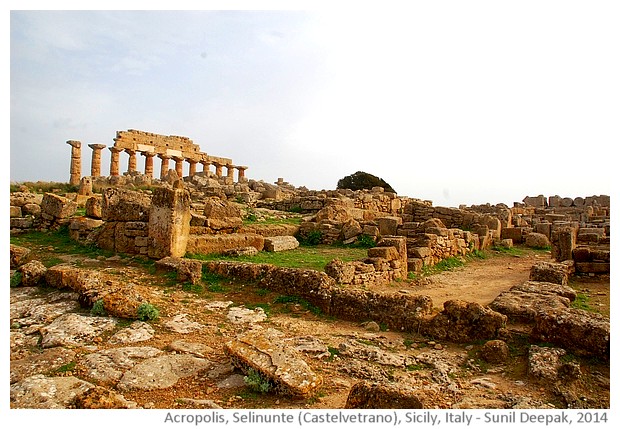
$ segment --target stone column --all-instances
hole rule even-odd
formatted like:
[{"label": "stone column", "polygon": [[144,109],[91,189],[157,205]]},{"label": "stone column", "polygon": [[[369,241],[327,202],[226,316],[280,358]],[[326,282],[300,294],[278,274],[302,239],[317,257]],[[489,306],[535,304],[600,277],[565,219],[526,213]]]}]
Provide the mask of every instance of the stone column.
[{"label": "stone column", "polygon": [[119,176],[120,174],[120,170],[119,161],[121,149],[114,147],[109,147],[110,152],[111,150],[110,172],[110,176]]},{"label": "stone column", "polygon": [[189,175],[190,177],[195,175],[196,173],[196,167],[197,161],[192,159],[188,159],[189,167]]},{"label": "stone column", "polygon": [[158,156],[161,160],[161,164],[160,179],[163,180],[168,171],[169,167],[169,160],[172,158],[168,155],[160,154]]},{"label": "stone column", "polygon": [[145,175],[151,178],[153,177],[154,169],[154,164],[153,159],[156,153],[152,152],[142,152],[142,155],[145,156]]},{"label": "stone column", "polygon": [[227,171],[227,178],[231,180],[231,181],[234,180],[234,172],[235,166],[232,165],[232,164],[228,164],[226,165]]},{"label": "stone column", "polygon": [[245,178],[245,170],[249,168],[246,166],[237,166],[238,174],[238,183],[245,182],[248,180]]},{"label": "stone column", "polygon": [[125,149],[125,152],[128,153],[129,157],[128,166],[128,171],[129,173],[138,171],[137,170],[137,162],[136,151],[134,150],[129,149]]},{"label": "stone column", "polygon": [[210,173],[209,167],[211,164],[211,162],[209,161],[200,161],[203,167],[203,174],[205,177],[208,176],[209,171]]},{"label": "stone column", "polygon": [[70,176],[69,185],[79,185],[81,178],[81,141],[70,140],[66,142],[66,143],[72,146],[71,155]]},{"label": "stone column", "polygon": [[91,176],[94,178],[101,176],[101,151],[107,146],[104,144],[89,144],[88,146],[92,149],[91,168]]},{"label": "stone column", "polygon": [[214,165],[216,169],[215,173],[217,177],[223,177],[222,170],[223,165],[218,162],[213,162],[213,166]]},{"label": "stone column", "polygon": [[182,157],[175,157],[177,156],[173,157],[173,158],[175,162],[175,169],[177,174],[179,178],[182,178],[183,176],[183,164],[184,158]]}]

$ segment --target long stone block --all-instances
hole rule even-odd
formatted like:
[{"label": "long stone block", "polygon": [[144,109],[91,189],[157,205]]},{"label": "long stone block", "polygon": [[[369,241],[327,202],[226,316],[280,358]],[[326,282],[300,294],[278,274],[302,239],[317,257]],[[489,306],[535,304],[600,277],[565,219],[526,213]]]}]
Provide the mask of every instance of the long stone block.
[{"label": "long stone block", "polygon": [[299,242],[295,237],[291,236],[277,236],[275,237],[269,237],[265,238],[264,243],[264,249],[269,252],[277,252],[296,249],[295,248],[299,247]]},{"label": "long stone block", "polygon": [[186,251],[190,253],[207,254],[220,254],[232,249],[251,246],[260,251],[264,249],[265,240],[263,236],[256,234],[245,234],[235,233],[233,234],[207,235],[197,235],[191,234],[188,239]]}]

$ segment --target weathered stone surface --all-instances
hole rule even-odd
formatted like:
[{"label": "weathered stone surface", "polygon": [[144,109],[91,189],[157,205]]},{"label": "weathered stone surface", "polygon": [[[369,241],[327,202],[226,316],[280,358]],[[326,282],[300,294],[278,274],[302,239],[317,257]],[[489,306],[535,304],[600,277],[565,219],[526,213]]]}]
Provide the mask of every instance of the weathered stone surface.
[{"label": "weathered stone surface", "polygon": [[354,218],[352,217],[351,210],[341,205],[333,204],[326,206],[317,212],[315,216],[315,221],[319,223],[325,221],[329,221],[337,223],[342,224]]},{"label": "weathered stone surface", "polygon": [[568,308],[571,300],[553,293],[544,294],[537,291],[536,292],[517,290],[509,290],[500,294],[488,307],[515,320],[521,322],[530,323],[534,321],[535,317],[539,314],[560,309]]},{"label": "weathered stone surface", "polygon": [[205,225],[215,231],[226,230],[233,230],[240,227],[243,222],[239,208],[225,200],[217,198],[209,198],[204,203],[204,215],[206,219]]},{"label": "weathered stone surface", "polygon": [[73,351],[63,347],[54,347],[49,349],[45,349],[40,352],[31,354],[24,358],[10,361],[10,384],[14,383],[36,374],[46,373],[52,370],[57,369],[74,361],[76,353]]},{"label": "weathered stone surface", "polygon": [[404,368],[412,364],[416,363],[415,359],[409,356],[382,350],[381,348],[376,346],[363,344],[355,340],[349,340],[349,341],[338,344],[339,356],[348,357],[354,357],[365,361],[372,362],[382,365],[390,366],[400,368]]},{"label": "weathered stone surface", "polygon": [[380,217],[375,219],[379,229],[379,235],[384,236],[388,235],[391,236],[395,236],[397,233],[397,229],[400,224],[402,224],[402,218],[394,216],[386,216],[384,217]]},{"label": "weathered stone surface", "polygon": [[542,347],[532,344],[529,349],[528,356],[528,374],[532,377],[541,381],[554,383],[559,380],[562,369],[569,363],[561,360],[566,354],[566,350],[560,348]]},{"label": "weathered stone surface", "polygon": [[[71,293],[57,293],[48,295],[44,298],[21,299],[10,302],[10,317],[12,325],[17,325],[21,327],[30,326],[34,328],[51,322],[58,317],[65,313],[79,309],[79,304],[77,301],[78,295]],[[13,292],[10,297],[13,298]]]},{"label": "weathered stone surface", "polygon": [[[145,301],[141,294],[135,290],[132,283],[125,284],[113,283],[110,285],[106,283],[104,287],[97,292],[103,301],[103,307],[108,314],[117,317],[132,319],[138,318],[138,309]],[[90,304],[94,304],[95,300],[90,299]]]},{"label": "weathered stone surface", "polygon": [[127,327],[120,330],[110,337],[108,341],[109,344],[126,344],[146,341],[152,338],[155,332],[154,328],[149,323],[141,321],[135,321]]},{"label": "weathered stone surface", "polygon": [[159,356],[164,353],[160,350],[153,347],[121,347],[88,354],[83,357],[80,364],[86,369],[86,373],[89,378],[95,380],[100,383],[110,383],[114,384],[120,380],[125,372],[132,368],[141,361]]},{"label": "weathered stone surface", "polygon": [[565,261],[561,263],[539,262],[532,266],[529,279],[533,281],[546,282],[554,283],[560,285],[567,285],[569,277],[575,271],[574,263],[571,261]]},{"label": "weathered stone surface", "polygon": [[224,252],[224,255],[236,257],[243,256],[252,256],[257,255],[259,251],[254,247],[250,246],[248,247],[244,247],[232,249],[228,250]]},{"label": "weathered stone surface", "polygon": [[17,268],[27,262],[30,258],[31,250],[27,248],[20,246],[10,244],[10,268],[13,269]]},{"label": "weathered stone surface", "polygon": [[253,309],[249,309],[242,307],[230,307],[227,314],[227,319],[231,322],[235,324],[245,324],[256,323],[264,321],[267,317],[264,311],[261,307],[257,307]]},{"label": "weathered stone surface", "polygon": [[355,266],[352,264],[344,262],[338,259],[334,259],[326,265],[324,269],[326,274],[333,278],[337,283],[342,284],[348,284],[352,282],[355,274]]},{"label": "weathered stone surface", "polygon": [[492,339],[496,338],[501,328],[505,327],[507,320],[506,316],[486,307],[474,302],[467,302],[460,300],[451,300],[444,302],[444,310],[438,314],[429,321],[423,325],[422,330],[425,335],[430,335],[437,339],[445,339],[456,342],[468,342],[473,340]]},{"label": "weathered stone surface", "polygon": [[383,247],[376,247],[368,249],[368,257],[378,257],[390,260],[399,259],[399,254],[395,247],[391,246],[385,246]]},{"label": "weathered stone surface", "polygon": [[198,331],[205,328],[205,326],[199,323],[190,320],[187,314],[177,314],[170,320],[163,322],[164,326],[170,330],[177,333],[188,333]]},{"label": "weathered stone surface", "polygon": [[91,342],[96,337],[106,331],[113,329],[116,324],[116,319],[105,317],[98,317],[86,316],[73,313],[67,313],[55,319],[50,325],[41,328],[40,331],[42,336],[41,345],[44,348],[59,346],[76,346]]},{"label": "weathered stone surface", "polygon": [[54,218],[60,218],[62,219],[67,218],[72,215],[77,211],[77,203],[66,198],[50,193],[45,193],[41,205],[42,212]]},{"label": "weathered stone surface", "polygon": [[265,330],[255,331],[249,331],[228,342],[224,346],[224,351],[231,359],[234,366],[240,369],[245,373],[252,369],[268,379],[278,394],[307,397],[314,393],[322,385],[322,378],[312,370],[296,351],[285,346],[282,333],[272,328]]},{"label": "weathered stone surface", "polygon": [[67,409],[77,395],[89,389],[94,387],[94,385],[73,376],[65,377],[49,377],[39,374],[27,378],[19,382],[12,384],[10,390],[11,408],[57,409]]},{"label": "weathered stone surface", "polygon": [[96,386],[76,394],[71,404],[75,409],[133,409],[137,408],[137,404],[133,401],[126,400],[123,395],[112,391],[101,386]]},{"label": "weathered stone surface", "polygon": [[263,250],[265,239],[263,236],[256,234],[248,234],[232,233],[234,234],[200,235],[190,234],[187,245],[186,251],[190,253],[209,254],[218,253],[223,253],[229,250],[245,247],[254,247],[259,251]]},{"label": "weathered stone surface", "polygon": [[101,219],[103,214],[102,209],[102,205],[103,205],[101,196],[93,196],[88,198],[85,204],[85,215],[90,218],[97,219]]},{"label": "weathered stone surface", "polygon": [[148,248],[148,255],[152,258],[162,258],[167,256],[182,257],[185,255],[188,241],[190,226],[190,207],[191,199],[188,191],[181,188],[170,189],[166,188],[157,188],[153,194],[152,203],[150,207],[148,234],[150,246]]},{"label": "weathered stone surface", "polygon": [[609,317],[579,309],[571,308],[558,311],[541,313],[536,316],[531,336],[534,341],[548,342],[561,347],[573,353],[584,356],[592,356],[608,360],[610,352],[610,322]]},{"label": "weathered stone surface", "polygon": [[546,248],[550,246],[549,238],[545,235],[540,233],[531,232],[525,236],[525,245],[529,247],[536,248]]},{"label": "weathered stone surface", "polygon": [[355,219],[351,219],[343,224],[342,229],[342,239],[346,241],[355,237],[362,233],[362,228],[359,222]]},{"label": "weathered stone surface", "polygon": [[22,211],[21,207],[14,206],[10,206],[10,214],[9,212],[10,218],[15,218],[22,217]]},{"label": "weathered stone surface", "polygon": [[163,389],[174,385],[182,378],[188,377],[194,375],[198,372],[206,369],[212,364],[208,360],[185,354],[178,354],[176,355],[165,355],[147,359],[137,364],[123,374],[122,378],[117,385],[117,388],[123,391]]},{"label": "weathered stone surface", "polygon": [[201,281],[202,273],[202,263],[197,260],[168,256],[155,262],[155,266],[157,270],[168,272],[176,271],[177,275],[177,282],[189,282],[192,284],[196,284]]},{"label": "weathered stone surface", "polygon": [[264,243],[264,250],[271,252],[277,252],[296,249],[295,248],[299,247],[299,243],[295,237],[291,236],[279,236],[275,237],[266,237]]},{"label": "weathered stone surface", "polygon": [[571,302],[575,300],[577,295],[576,291],[572,288],[568,286],[549,282],[533,281],[530,280],[514,286],[509,290],[524,292],[541,294],[546,295],[557,295],[569,299]]},{"label": "weathered stone surface", "polygon": [[415,392],[414,388],[389,385],[382,383],[362,381],[355,384],[350,391],[344,409],[420,409],[425,408],[423,401]]},{"label": "weathered stone surface", "polygon": [[192,342],[181,340],[175,340],[167,346],[167,349],[174,352],[191,354],[198,357],[204,358],[206,353],[212,353],[215,351],[210,347],[201,343]]},{"label": "weathered stone surface", "polygon": [[12,192],[10,195],[10,205],[13,206],[22,207],[27,204],[33,204],[40,205],[42,201],[43,195],[27,192]]},{"label": "weathered stone surface", "polygon": [[577,238],[577,233],[576,229],[569,226],[562,226],[554,229],[551,236],[552,253],[552,257],[558,262],[572,259],[572,253],[576,246]]},{"label": "weathered stone surface", "polygon": [[148,222],[149,218],[149,212],[151,204],[151,196],[141,192],[117,188],[109,188],[104,191],[101,206],[101,218],[106,221],[119,221],[123,222],[132,221],[139,221]]},{"label": "weathered stone surface", "polygon": [[21,207],[22,213],[25,216],[29,216],[27,215],[38,217],[41,213],[41,206],[38,204],[32,203],[28,203]]},{"label": "weathered stone surface", "polygon": [[489,363],[496,364],[505,363],[509,356],[509,350],[508,346],[505,341],[501,340],[492,340],[486,342],[483,346],[480,351],[480,357],[485,361]]},{"label": "weathered stone surface", "polygon": [[22,265],[18,268],[18,272],[22,273],[22,278],[21,285],[27,287],[36,286],[40,284],[44,279],[45,274],[47,269],[40,261],[34,260]]}]

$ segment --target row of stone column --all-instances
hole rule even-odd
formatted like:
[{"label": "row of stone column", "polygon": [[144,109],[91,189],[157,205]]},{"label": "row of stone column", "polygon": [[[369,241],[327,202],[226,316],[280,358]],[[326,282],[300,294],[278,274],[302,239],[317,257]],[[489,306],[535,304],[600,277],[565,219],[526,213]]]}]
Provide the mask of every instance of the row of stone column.
[{"label": "row of stone column", "polygon": [[[167,155],[146,151],[139,151],[128,149],[123,149],[112,146],[108,148],[111,152],[110,169],[110,176],[120,176],[120,153],[124,151],[129,155],[128,168],[128,172],[133,172],[137,171],[137,153],[140,152],[145,158],[145,170],[144,174],[150,177],[154,176],[154,165],[153,158],[157,155],[161,160],[161,170],[160,179],[162,179],[169,170],[169,163],[170,159],[175,160],[175,171],[179,177],[183,177],[183,161],[189,162],[189,176],[194,176],[197,172],[197,164],[199,163],[203,165],[202,172],[208,172],[210,165],[215,165],[215,173],[217,177],[224,177],[222,168],[227,167],[227,177],[234,181],[234,170],[238,169],[238,182],[245,182],[245,170],[249,167],[243,166],[235,166],[231,164],[224,164],[213,161],[198,161],[181,157]],[[80,184],[81,174],[81,142],[72,140],[66,142],[72,146],[70,174],[70,184],[75,185]],[[88,146],[92,149],[91,168],[91,177],[97,177],[101,176],[101,151],[108,146],[104,144],[89,144]]]}]

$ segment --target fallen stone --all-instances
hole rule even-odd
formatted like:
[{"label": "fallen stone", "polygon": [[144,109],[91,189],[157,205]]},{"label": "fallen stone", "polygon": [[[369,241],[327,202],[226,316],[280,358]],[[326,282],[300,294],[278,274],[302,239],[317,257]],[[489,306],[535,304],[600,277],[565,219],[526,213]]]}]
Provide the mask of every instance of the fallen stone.
[{"label": "fallen stone", "polygon": [[291,236],[278,236],[276,237],[269,237],[265,238],[264,245],[264,249],[269,252],[277,252],[296,249],[295,248],[299,247],[299,243],[295,237]]},{"label": "fallen stone", "polygon": [[571,302],[575,300],[577,295],[576,291],[571,287],[551,282],[533,281],[530,280],[515,286],[511,287],[510,291],[516,291],[532,293],[536,293],[544,295],[557,295],[569,299]]},{"label": "fallen stone", "polygon": [[242,247],[228,250],[223,253],[224,255],[229,256],[235,257],[246,256],[253,256],[259,253],[259,252],[255,247],[249,246],[247,247]]},{"label": "fallen stone", "polygon": [[603,315],[574,308],[569,308],[551,312],[541,313],[536,316],[534,326],[531,333],[531,338],[535,341],[548,342],[563,348],[577,355],[589,357],[596,357],[609,361],[610,351],[610,319]]},{"label": "fallen stone", "polygon": [[20,246],[10,244],[10,268],[15,269],[27,262],[29,257],[30,257],[31,251],[30,249]]},{"label": "fallen stone", "polygon": [[554,294],[546,294],[516,290],[510,290],[500,293],[489,306],[489,307],[498,312],[509,317],[514,320],[526,323],[532,323],[535,319],[537,315],[555,310],[568,308],[570,304],[570,299]]},{"label": "fallen stone", "polygon": [[299,356],[297,352],[285,346],[282,333],[270,328],[266,330],[249,331],[228,342],[224,346],[224,351],[231,359],[233,365],[247,374],[252,369],[267,378],[277,394],[306,397],[312,395],[322,384],[321,376],[313,372],[306,362]]},{"label": "fallen stone", "polygon": [[73,376],[63,377],[47,377],[41,373],[27,378],[11,385],[10,390],[10,396],[11,408],[46,409],[66,409],[72,403],[76,396],[95,386],[94,385]]},{"label": "fallen stone", "polygon": [[530,232],[525,237],[525,246],[533,248],[546,248],[550,246],[549,238],[545,235],[540,233]]},{"label": "fallen stone", "polygon": [[46,214],[55,218],[60,218],[62,219],[67,218],[74,214],[77,210],[77,203],[66,198],[50,193],[45,193],[41,203],[41,211]]},{"label": "fallen stone", "polygon": [[389,385],[375,382],[362,381],[355,384],[350,391],[344,409],[420,409],[425,408],[422,399],[415,393],[414,388]]},{"label": "fallen stone", "polygon": [[565,261],[561,263],[539,262],[531,267],[529,279],[532,281],[547,282],[562,285],[567,285],[569,277],[575,270],[573,262]]},{"label": "fallen stone", "polygon": [[103,194],[101,204],[101,218],[107,222],[116,221],[124,222],[131,221],[137,221],[148,222],[152,196],[144,193],[120,188],[107,188]]},{"label": "fallen stone", "polygon": [[81,307],[77,301],[77,294],[69,293],[57,293],[48,295],[44,298],[37,298],[18,300],[10,304],[10,319],[12,325],[17,325],[21,327],[32,326],[42,326],[50,323],[58,317],[66,313],[77,310]]},{"label": "fallen stone", "polygon": [[37,286],[41,283],[44,278],[47,269],[40,261],[34,260],[24,264],[19,267],[17,271],[21,273],[22,275],[21,285],[27,287]]},{"label": "fallen stone", "polygon": [[535,345],[531,345],[528,354],[528,374],[532,377],[540,381],[551,382],[553,383],[558,381],[560,369],[563,365],[562,359],[566,354],[566,350],[560,348],[546,347],[542,347]]},{"label": "fallen stone", "polygon": [[68,313],[56,318],[51,324],[40,329],[41,337],[41,346],[44,348],[59,346],[76,346],[91,342],[96,337],[107,331],[111,330],[116,326],[117,320],[113,318],[86,316],[73,313]]},{"label": "fallen stone", "polygon": [[484,344],[480,351],[480,357],[485,361],[489,363],[496,364],[505,363],[509,356],[509,350],[508,346],[505,341],[501,340],[491,340]]},{"label": "fallen stone", "polygon": [[202,343],[190,342],[182,340],[176,340],[167,346],[167,349],[174,352],[191,354],[198,357],[205,357],[205,354],[215,352],[212,348]]},{"label": "fallen stone", "polygon": [[190,259],[174,257],[169,256],[161,259],[155,262],[155,266],[158,271],[171,272],[176,272],[177,276],[176,280],[179,282],[188,282],[195,285],[201,281],[202,273],[202,263],[199,261]]},{"label": "fallen stone", "polygon": [[162,389],[170,387],[177,383],[182,378],[189,377],[209,367],[211,363],[208,360],[185,354],[178,354],[176,355],[166,355],[148,359],[145,360],[132,367],[129,371],[125,372],[118,384],[117,388],[123,391],[138,390],[147,390]]}]

